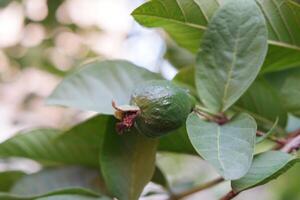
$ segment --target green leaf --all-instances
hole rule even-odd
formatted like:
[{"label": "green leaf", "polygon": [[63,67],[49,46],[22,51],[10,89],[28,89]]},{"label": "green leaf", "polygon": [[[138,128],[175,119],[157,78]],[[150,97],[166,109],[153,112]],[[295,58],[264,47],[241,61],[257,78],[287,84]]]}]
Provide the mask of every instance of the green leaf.
[{"label": "green leaf", "polygon": [[106,133],[102,151],[100,157],[100,162],[102,173],[108,189],[113,196],[121,200],[137,200],[146,184],[150,181],[154,173],[155,167],[155,158],[158,141],[157,139],[153,139],[147,138],[135,130],[119,135],[116,133],[115,128],[116,120],[110,120],[107,131]]},{"label": "green leaf", "polygon": [[0,191],[2,192],[6,192],[10,190],[11,188],[15,183],[18,180],[23,176],[25,175],[25,173],[21,171],[5,171],[0,173]]},{"label": "green leaf", "polygon": [[56,191],[72,188],[80,188],[84,190],[88,191],[96,196],[100,193],[101,190],[99,186],[104,184],[99,174],[98,170],[89,169],[75,166],[70,167],[58,168],[53,168],[45,169],[41,171],[31,175],[27,175],[20,179],[12,188],[10,192],[15,195],[22,196],[22,197],[39,196]]},{"label": "green leaf", "polygon": [[[35,130],[24,131],[9,139],[0,144],[0,158],[14,157],[18,157],[27,158],[41,162],[49,164],[66,163],[70,163],[74,164],[75,160],[73,157],[75,154],[71,150],[62,145],[55,146],[54,142],[55,138],[59,136],[61,132],[57,130],[53,129],[37,129]],[[84,163],[81,161],[86,159],[80,159],[75,162],[80,163]]]},{"label": "green leaf", "polygon": [[[280,98],[280,94],[263,78],[259,78],[255,80],[255,81],[242,97],[238,101],[236,106],[241,108],[249,112],[249,113],[257,115],[273,122],[279,117],[279,124],[281,127],[285,127],[287,122],[287,112],[283,106]],[[267,124],[263,121],[258,121],[259,125],[260,125],[264,128],[271,128],[271,124],[269,127],[263,127]]]},{"label": "green leaf", "polygon": [[261,185],[265,184],[274,179],[275,179],[284,173],[296,163],[300,160],[289,154],[279,151],[270,151],[259,154],[254,157],[253,163],[249,171],[242,179],[236,180],[232,182],[232,187],[234,191],[239,192]]},{"label": "green leaf", "polygon": [[195,150],[192,145],[189,139],[187,133],[186,128],[187,127],[183,126],[182,127],[160,138],[159,139],[159,143],[158,150],[160,151],[171,152],[189,154],[196,154]]},{"label": "green leaf", "polygon": [[238,100],[240,96],[244,93],[255,79],[259,72],[267,52],[267,30],[264,18],[261,12],[255,3],[251,0],[242,0],[238,1],[231,1],[220,8],[216,13],[210,22],[209,26],[203,38],[202,45],[202,50],[198,56],[196,68],[196,82],[198,93],[203,103],[213,112],[224,112],[233,104]]},{"label": "green leaf", "polygon": [[135,86],[146,80],[158,79],[162,78],[157,74],[153,73],[126,61],[116,60],[112,61],[97,61],[84,65],[82,69],[75,72],[66,77],[58,86],[47,100],[47,104],[56,105],[69,106],[84,110],[88,110],[110,115],[114,113],[114,110],[111,104],[113,100],[119,105],[129,104],[131,93]]},{"label": "green leaf", "polygon": [[267,80],[270,82],[273,87],[279,91],[280,97],[283,105],[287,111],[297,116],[300,116],[300,100],[299,102],[300,94],[300,87],[299,83],[300,77],[300,70],[298,69],[292,69],[281,72],[271,73],[266,76]]},{"label": "green leaf", "polygon": [[239,179],[247,173],[251,165],[254,150],[256,131],[256,122],[250,115],[243,113],[240,114],[231,119],[231,121],[223,125],[219,125],[213,122],[203,121],[196,113],[191,113],[187,120],[187,129],[190,140],[196,150],[200,155],[202,157],[215,167],[218,171],[225,179],[230,180]]},{"label": "green leaf", "polygon": [[[139,23],[147,27],[163,27],[177,43],[193,52],[196,52],[202,39],[203,34],[207,27],[208,22],[220,5],[217,0],[212,0],[208,1],[204,0],[153,0],[147,2],[135,10],[132,14]],[[269,37],[269,51],[267,55],[264,67],[262,72],[267,72],[300,66],[300,29],[298,28],[300,23],[300,5],[290,0],[256,0],[257,3],[263,12],[267,22]],[[227,1],[219,1],[223,3]]]}]

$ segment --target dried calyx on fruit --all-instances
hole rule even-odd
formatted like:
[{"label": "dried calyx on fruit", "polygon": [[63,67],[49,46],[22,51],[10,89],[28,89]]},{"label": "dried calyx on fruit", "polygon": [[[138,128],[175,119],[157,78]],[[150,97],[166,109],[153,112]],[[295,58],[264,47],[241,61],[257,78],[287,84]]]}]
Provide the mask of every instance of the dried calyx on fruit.
[{"label": "dried calyx on fruit", "polygon": [[115,115],[121,122],[117,123],[116,127],[118,132],[122,133],[130,129],[134,126],[141,133],[149,137],[156,137],[161,136],[180,127],[184,124],[187,117],[194,105],[194,100],[187,90],[181,88],[173,84],[172,82],[164,80],[156,80],[154,81],[148,81],[138,86],[133,92],[131,96],[130,105],[120,106],[116,106],[113,102],[113,106],[116,110]]}]

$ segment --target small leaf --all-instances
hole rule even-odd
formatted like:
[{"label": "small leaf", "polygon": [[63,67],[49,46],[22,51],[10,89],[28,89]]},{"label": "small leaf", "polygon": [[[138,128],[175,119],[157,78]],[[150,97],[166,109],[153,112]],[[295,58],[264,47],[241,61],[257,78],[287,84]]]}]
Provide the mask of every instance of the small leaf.
[{"label": "small leaf", "polygon": [[6,192],[10,190],[11,188],[15,183],[17,181],[22,177],[26,174],[25,173],[21,171],[5,171],[0,173],[0,191],[2,192]]},{"label": "small leaf", "polygon": [[254,157],[253,163],[249,171],[245,176],[238,180],[233,181],[231,184],[234,191],[239,192],[261,185],[265,184],[274,179],[275,179],[285,172],[300,160],[289,154],[279,151],[270,151],[259,154]]},{"label": "small leaf", "polygon": [[270,130],[262,136],[258,137],[256,137],[256,144],[258,144],[262,142],[267,138],[273,134],[274,130],[275,130],[279,120],[279,118],[277,118]]},{"label": "small leaf", "polygon": [[57,105],[74,107],[79,109],[99,112],[99,113],[112,115],[114,111],[112,104],[113,99],[119,105],[124,105],[129,104],[131,93],[135,86],[144,81],[155,79],[162,79],[159,75],[137,66],[127,61],[116,60],[114,61],[97,61],[84,65],[82,69],[68,76],[61,82],[48,99],[46,103],[53,105]]},{"label": "small leaf", "polygon": [[109,123],[105,137],[102,151],[100,157],[100,163],[103,176],[107,185],[107,187],[113,196],[122,200],[137,200],[142,192],[144,187],[151,179],[154,173],[155,167],[155,158],[158,141],[157,139],[153,139],[147,138],[135,130],[119,135],[116,132],[115,128],[116,120],[112,119]]},{"label": "small leaf", "polygon": [[198,153],[206,160],[212,164],[225,179],[230,180],[238,179],[245,175],[250,168],[253,156],[255,141],[256,129],[257,129],[255,120],[247,114],[243,113],[240,114],[231,119],[231,121],[223,125],[219,125],[213,122],[203,121],[197,114],[193,113],[188,117],[187,124],[187,129],[190,140]]},{"label": "small leaf", "polygon": [[207,30],[204,35],[202,43],[202,51],[199,53],[196,68],[196,82],[198,93],[203,103],[213,112],[224,112],[233,104],[238,100],[240,96],[244,93],[255,79],[258,74],[263,63],[267,52],[267,29],[264,17],[260,10],[254,1],[250,0],[240,0],[238,1],[229,1],[222,6],[216,13],[210,22]]}]

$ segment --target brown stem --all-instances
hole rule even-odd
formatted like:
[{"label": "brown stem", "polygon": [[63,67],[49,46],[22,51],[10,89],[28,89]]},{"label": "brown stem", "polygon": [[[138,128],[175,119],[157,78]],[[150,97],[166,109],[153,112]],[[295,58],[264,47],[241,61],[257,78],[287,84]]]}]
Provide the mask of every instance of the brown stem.
[{"label": "brown stem", "polygon": [[174,195],[170,198],[173,200],[179,200],[186,197],[198,192],[199,192],[212,187],[224,181],[224,179],[220,177],[216,179],[199,186],[186,191],[176,195]]},{"label": "brown stem", "polygon": [[239,193],[235,192],[233,190],[231,191],[225,195],[225,196],[220,199],[221,200],[230,200],[237,196]]}]

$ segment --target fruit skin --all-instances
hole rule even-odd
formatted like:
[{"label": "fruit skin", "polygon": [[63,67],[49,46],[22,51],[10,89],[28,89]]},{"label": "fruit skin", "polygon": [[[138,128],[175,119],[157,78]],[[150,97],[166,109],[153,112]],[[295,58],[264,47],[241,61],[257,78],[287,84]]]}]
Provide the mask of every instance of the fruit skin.
[{"label": "fruit skin", "polygon": [[181,88],[173,84],[172,82],[164,80],[154,80],[152,81],[148,81],[140,85],[136,88],[132,94],[131,99],[131,105],[139,106],[140,112],[136,119],[135,123],[135,127],[143,134],[149,137],[158,137],[163,135],[178,128],[184,124],[187,117],[191,111],[194,105],[194,102],[192,98],[189,94],[187,90]]}]

